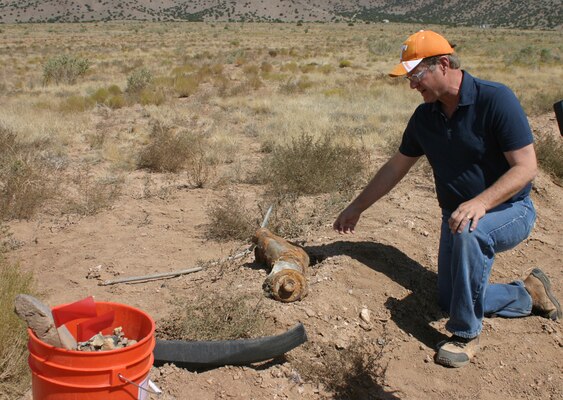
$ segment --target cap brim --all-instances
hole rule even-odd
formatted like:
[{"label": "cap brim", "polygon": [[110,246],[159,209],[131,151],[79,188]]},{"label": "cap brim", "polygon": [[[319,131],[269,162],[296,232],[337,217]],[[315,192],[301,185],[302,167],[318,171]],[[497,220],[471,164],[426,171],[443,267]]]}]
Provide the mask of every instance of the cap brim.
[{"label": "cap brim", "polygon": [[415,59],[417,60],[404,61],[396,65],[393,69],[389,74],[389,76],[393,77],[397,77],[405,75],[414,69],[423,60],[421,59]]}]

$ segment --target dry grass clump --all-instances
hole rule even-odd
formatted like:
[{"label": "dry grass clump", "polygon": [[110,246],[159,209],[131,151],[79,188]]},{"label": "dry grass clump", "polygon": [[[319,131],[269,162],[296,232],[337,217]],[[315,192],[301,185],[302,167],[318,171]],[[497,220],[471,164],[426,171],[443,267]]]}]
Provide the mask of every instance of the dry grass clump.
[{"label": "dry grass clump", "polygon": [[168,172],[177,173],[183,170],[187,172],[188,179],[193,187],[201,188],[207,185],[216,174],[216,160],[211,151],[208,141],[202,136],[182,130],[178,130],[159,121],[155,121],[152,127],[148,142],[138,155],[137,168],[146,168],[154,172]]},{"label": "dry grass clump", "polygon": [[227,192],[222,199],[210,206],[207,211],[210,221],[207,228],[207,237],[211,239],[220,240],[235,240],[248,241],[251,239],[259,225],[259,221],[256,217],[256,212],[250,210],[245,204],[245,198],[239,194],[232,192]]},{"label": "dry grass clump", "polygon": [[538,138],[535,144],[535,148],[539,164],[542,169],[553,176],[559,183],[563,183],[563,141],[561,137],[550,135],[545,135]]},{"label": "dry grass clump", "polygon": [[172,128],[159,121],[153,123],[149,138],[149,142],[142,150],[139,155],[139,159],[136,165],[140,168],[146,168],[155,172],[178,172],[186,165],[190,158],[194,141],[199,140],[196,136],[187,134],[183,132],[177,133]]},{"label": "dry grass clump", "polygon": [[191,341],[204,340],[230,340],[263,336],[266,328],[266,319],[261,310],[262,306],[262,297],[257,302],[255,297],[229,292],[212,292],[200,294],[197,299],[183,302],[169,319],[162,321],[157,329],[157,337],[170,340],[187,340]]},{"label": "dry grass clump", "polygon": [[0,398],[7,399],[20,398],[30,385],[30,375],[27,363],[27,334],[24,323],[20,320],[14,312],[14,300],[17,294],[31,294],[32,276],[21,272],[17,264],[10,264],[0,254]]},{"label": "dry grass clump", "polygon": [[45,146],[45,142],[24,144],[17,141],[16,133],[0,124],[0,219],[30,218],[44,202],[53,197],[55,193],[53,180],[55,169],[42,154],[40,149]]},{"label": "dry grass clump", "polygon": [[260,174],[268,185],[271,192],[281,194],[312,195],[316,194],[350,190],[362,183],[362,175],[364,171],[366,158],[365,151],[350,143],[343,143],[337,142],[332,135],[325,135],[318,139],[307,133],[303,133],[298,137],[294,138],[289,144],[275,146],[263,163],[263,169]]},{"label": "dry grass clump", "polygon": [[126,104],[126,100],[120,87],[116,85],[110,85],[108,88],[104,87],[99,89],[90,96],[90,99],[94,101],[97,104],[101,104],[113,109],[118,109],[124,107]]},{"label": "dry grass clump", "polygon": [[61,101],[59,105],[58,110],[63,113],[67,113],[71,114],[74,113],[83,112],[93,108],[96,103],[93,99],[87,96],[73,95],[68,97]]},{"label": "dry grass clump", "polygon": [[538,115],[553,111],[553,104],[557,101],[563,99],[563,87],[559,85],[552,85],[548,87],[544,87],[538,84],[538,87],[530,88],[523,92],[519,97],[523,107],[527,114],[532,115]]},{"label": "dry grass clump", "polygon": [[90,171],[79,169],[71,181],[76,187],[76,197],[67,199],[64,212],[69,213],[75,213],[81,215],[94,215],[101,211],[109,208],[120,195],[123,184],[123,178],[110,176],[108,177],[96,178]]},{"label": "dry grass clump", "polygon": [[[328,390],[332,392],[335,399],[381,399],[385,393],[382,386],[386,369],[382,364],[382,358],[384,354],[384,345],[358,340],[351,343],[348,348],[340,350],[331,345],[319,345],[305,344],[304,348],[308,348],[308,354],[314,353],[317,357],[301,357],[295,367],[298,373],[296,379],[317,383],[322,383]],[[292,355],[288,356],[291,362]]]}]

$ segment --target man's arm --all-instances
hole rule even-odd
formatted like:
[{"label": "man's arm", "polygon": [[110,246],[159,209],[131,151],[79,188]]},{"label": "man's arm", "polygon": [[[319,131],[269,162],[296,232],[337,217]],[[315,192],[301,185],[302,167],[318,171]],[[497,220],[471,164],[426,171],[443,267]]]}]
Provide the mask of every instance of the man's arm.
[{"label": "man's arm", "polygon": [[474,198],[461,204],[452,214],[449,220],[449,225],[452,232],[462,232],[465,226],[471,221],[470,231],[473,231],[477,226],[479,219],[483,217],[487,211],[509,199],[535,178],[537,174],[537,163],[536,156],[533,144],[530,144],[518,150],[506,152],[504,154],[511,168],[504,174],[491,186]]},{"label": "man's arm", "polygon": [[409,157],[398,152],[383,165],[359,195],[342,211],[333,224],[333,228],[340,233],[353,233],[361,213],[386,194],[404,177],[411,167],[415,164],[419,157]]}]

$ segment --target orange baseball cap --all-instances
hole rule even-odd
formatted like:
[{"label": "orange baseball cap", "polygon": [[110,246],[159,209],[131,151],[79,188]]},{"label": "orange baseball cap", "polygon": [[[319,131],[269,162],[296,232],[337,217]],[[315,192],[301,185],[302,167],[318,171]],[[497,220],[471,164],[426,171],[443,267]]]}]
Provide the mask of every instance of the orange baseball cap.
[{"label": "orange baseball cap", "polygon": [[401,54],[400,63],[395,66],[389,74],[392,78],[404,75],[411,71],[425,58],[440,55],[451,54],[455,51],[448,41],[442,36],[430,30],[422,30],[408,37],[401,47]]}]

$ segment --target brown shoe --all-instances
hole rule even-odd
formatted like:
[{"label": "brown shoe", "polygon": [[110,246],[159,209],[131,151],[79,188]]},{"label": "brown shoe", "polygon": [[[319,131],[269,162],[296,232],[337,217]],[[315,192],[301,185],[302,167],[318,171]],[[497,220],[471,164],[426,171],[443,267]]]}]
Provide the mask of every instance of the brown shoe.
[{"label": "brown shoe", "polygon": [[534,268],[528,277],[524,281],[525,288],[532,298],[532,313],[554,320],[561,319],[562,317],[562,312],[560,304],[551,290],[551,285],[548,277],[538,268]]},{"label": "brown shoe", "polygon": [[449,367],[457,368],[462,367],[468,364],[480,348],[479,343],[479,336],[469,339],[459,337],[454,335],[450,339],[441,342],[437,345],[438,349],[435,359],[436,363]]}]

